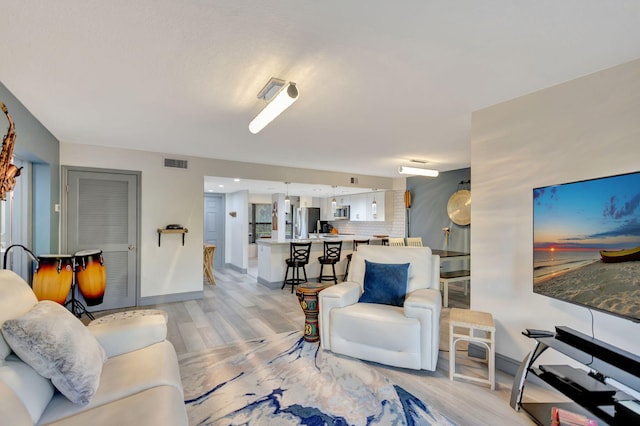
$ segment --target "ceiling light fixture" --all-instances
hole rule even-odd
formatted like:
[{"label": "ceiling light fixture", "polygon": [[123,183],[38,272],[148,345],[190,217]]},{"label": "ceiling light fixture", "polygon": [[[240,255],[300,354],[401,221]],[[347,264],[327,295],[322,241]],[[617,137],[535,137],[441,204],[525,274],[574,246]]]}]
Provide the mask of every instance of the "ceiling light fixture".
[{"label": "ceiling light fixture", "polygon": [[298,99],[298,91],[295,83],[291,82],[287,83],[283,80],[271,78],[257,96],[260,99],[264,99],[267,103],[263,110],[250,122],[249,127],[250,133],[257,134],[267,125]]},{"label": "ceiling light fixture", "polygon": [[398,170],[399,174],[415,175],[431,177],[436,177],[440,174],[437,170],[417,168],[416,167],[400,166]]}]

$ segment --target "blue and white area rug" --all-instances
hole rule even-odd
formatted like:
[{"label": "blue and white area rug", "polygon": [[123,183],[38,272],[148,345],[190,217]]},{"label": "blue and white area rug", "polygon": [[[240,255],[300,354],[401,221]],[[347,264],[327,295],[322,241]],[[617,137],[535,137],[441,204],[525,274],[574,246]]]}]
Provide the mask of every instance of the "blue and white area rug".
[{"label": "blue and white area rug", "polygon": [[190,425],[423,425],[454,425],[451,421],[361,361],[335,355],[320,348],[319,344],[305,342],[300,331],[232,345],[224,349],[181,356],[180,367]]}]

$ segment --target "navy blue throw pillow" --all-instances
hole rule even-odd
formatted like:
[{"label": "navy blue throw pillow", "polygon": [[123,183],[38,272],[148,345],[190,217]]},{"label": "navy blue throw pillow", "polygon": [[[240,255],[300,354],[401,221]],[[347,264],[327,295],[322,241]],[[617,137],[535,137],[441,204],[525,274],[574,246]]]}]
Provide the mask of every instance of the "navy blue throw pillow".
[{"label": "navy blue throw pillow", "polygon": [[403,306],[408,284],[408,272],[410,263],[400,264],[387,264],[370,262],[365,259],[364,291],[358,302],[383,304],[395,306]]}]

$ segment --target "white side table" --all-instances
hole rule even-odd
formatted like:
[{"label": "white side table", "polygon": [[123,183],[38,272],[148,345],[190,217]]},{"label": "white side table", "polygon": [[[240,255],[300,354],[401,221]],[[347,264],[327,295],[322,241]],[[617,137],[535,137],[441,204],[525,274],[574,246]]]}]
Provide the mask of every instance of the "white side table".
[{"label": "white side table", "polygon": [[[483,312],[468,310],[464,309],[452,308],[450,312],[449,326],[450,340],[449,367],[449,376],[452,381],[455,377],[490,385],[491,390],[495,390],[495,325],[491,314]],[[456,361],[456,346],[459,341],[465,341],[482,345],[486,350],[486,357],[484,361],[488,363],[488,378],[482,378],[456,373],[455,367]]]}]

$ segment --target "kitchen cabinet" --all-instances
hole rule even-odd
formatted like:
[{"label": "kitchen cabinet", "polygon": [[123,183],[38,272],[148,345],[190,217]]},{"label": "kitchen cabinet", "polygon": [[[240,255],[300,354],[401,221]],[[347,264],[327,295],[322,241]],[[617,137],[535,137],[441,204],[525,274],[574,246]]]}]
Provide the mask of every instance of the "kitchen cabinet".
[{"label": "kitchen cabinet", "polygon": [[[334,198],[332,195],[331,197],[323,198],[322,197],[320,205],[321,211],[321,220],[332,221],[336,220],[334,216],[332,207],[331,202]],[[336,196],[336,206],[340,207],[343,206],[349,206],[351,202],[351,196]]]},{"label": "kitchen cabinet", "polygon": [[[386,206],[386,191],[373,192],[353,195],[351,197],[351,221],[384,221],[386,216],[385,214]],[[377,206],[376,214],[373,213],[372,204],[375,198]]]},{"label": "kitchen cabinet", "polygon": [[[377,191],[375,192],[362,193],[348,196],[336,197],[336,202],[337,206],[350,206],[350,221],[385,221],[386,217],[393,218],[392,206],[393,207],[392,191]],[[335,197],[320,198],[321,216],[321,220],[326,220],[331,221],[335,220],[332,213],[331,204],[331,200]],[[372,203],[375,198],[377,207],[375,215],[372,210]]]},{"label": "kitchen cabinet", "polygon": [[326,221],[328,221],[333,220],[333,216],[331,206],[331,199],[333,198],[321,198],[320,201],[321,216],[321,220]]},{"label": "kitchen cabinet", "polygon": [[365,195],[367,194],[357,194],[351,196],[350,212],[350,221],[363,221],[367,220],[366,198]]},{"label": "kitchen cabinet", "polygon": [[351,204],[351,197],[353,196],[346,196],[342,195],[344,196],[336,196],[337,206],[347,206]]},{"label": "kitchen cabinet", "polygon": [[300,196],[299,199],[299,207],[314,207],[313,202],[313,198],[309,196]]},{"label": "kitchen cabinet", "polygon": [[[374,221],[385,221],[386,215],[385,213],[386,209],[386,191],[381,191],[367,194],[367,200],[366,204],[367,210],[367,220]],[[376,214],[373,213],[372,205],[375,198],[376,204]]]}]

